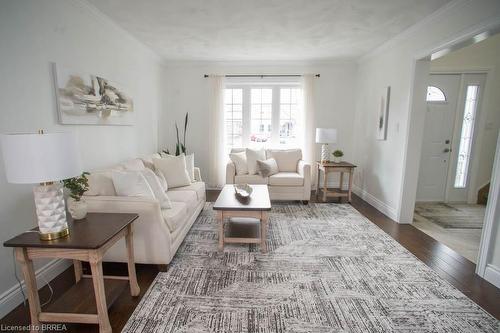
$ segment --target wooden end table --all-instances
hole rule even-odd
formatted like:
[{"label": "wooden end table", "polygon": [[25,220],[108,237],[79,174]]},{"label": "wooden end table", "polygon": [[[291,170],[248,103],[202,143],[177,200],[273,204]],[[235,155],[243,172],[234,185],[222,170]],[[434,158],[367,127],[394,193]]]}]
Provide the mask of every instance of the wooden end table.
[{"label": "wooden end table", "polygon": [[[338,162],[340,163],[330,162],[322,163],[318,161],[316,162],[317,168],[317,175],[316,194],[316,198],[318,198],[320,189],[320,174],[322,170],[324,175],[323,177],[322,200],[326,202],[327,196],[338,197],[347,197],[349,202],[351,202],[352,186],[354,170],[357,166],[347,162]],[[328,174],[332,172],[340,172],[340,177],[339,188],[329,191],[327,186]],[[343,181],[344,173],[349,173],[349,183],[347,191],[343,190]]]},{"label": "wooden end table", "polygon": [[[266,242],[268,222],[268,213],[271,209],[271,204],[267,185],[250,185],[253,189],[251,196],[245,200],[239,199],[235,194],[233,185],[229,184],[224,186],[215,203],[213,208],[217,213],[217,217],[219,228],[219,250],[222,251],[225,243],[251,243],[260,244],[260,248],[263,253],[267,252],[267,247]],[[224,226],[224,222],[226,218],[252,218],[260,221],[258,232],[253,232],[251,236],[238,232],[238,228],[230,228],[228,237],[225,235]],[[249,222],[247,226],[251,226]]]},{"label": "wooden end table", "polygon": [[[108,315],[108,308],[118,297],[129,282],[131,296],[139,296],[140,290],[137,282],[134,259],[132,223],[138,218],[138,214],[106,213],[89,213],[85,219],[74,221],[68,221],[70,233],[68,237],[47,241],[40,240],[36,228],[29,232],[23,233],[5,242],[3,246],[15,248],[15,255],[22,268],[28,295],[30,313],[32,328],[31,332],[41,332],[40,322],[77,323],[98,324],[100,333],[108,333],[112,331]],[[76,283],[58,299],[45,307],[42,312],[41,308],[32,260],[38,258],[54,258],[73,259]],[[103,276],[102,260],[106,251],[119,240],[125,236],[128,259],[128,276]],[[83,275],[81,261],[89,262],[92,275]],[[83,313],[70,313],[73,308],[83,309]]]}]

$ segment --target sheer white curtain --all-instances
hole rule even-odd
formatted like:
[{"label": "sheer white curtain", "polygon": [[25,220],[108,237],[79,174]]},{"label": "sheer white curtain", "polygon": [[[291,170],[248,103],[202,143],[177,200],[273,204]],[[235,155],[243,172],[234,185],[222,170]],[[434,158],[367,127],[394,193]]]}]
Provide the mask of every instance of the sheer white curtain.
[{"label": "sheer white curtain", "polygon": [[303,159],[307,162],[311,164],[311,169],[314,170],[314,163],[316,159],[315,130],[315,119],[314,94],[314,86],[315,78],[314,74],[304,74],[302,77],[302,104],[301,111],[302,134],[301,132],[302,140]]},{"label": "sheer white curtain", "polygon": [[209,131],[208,146],[209,154],[208,187],[213,188],[219,188],[223,186],[225,181],[225,165],[226,159],[224,151],[225,150],[224,119],[224,90],[225,86],[224,81],[224,76],[220,75],[210,75],[208,79],[209,81],[209,121],[208,125]]}]

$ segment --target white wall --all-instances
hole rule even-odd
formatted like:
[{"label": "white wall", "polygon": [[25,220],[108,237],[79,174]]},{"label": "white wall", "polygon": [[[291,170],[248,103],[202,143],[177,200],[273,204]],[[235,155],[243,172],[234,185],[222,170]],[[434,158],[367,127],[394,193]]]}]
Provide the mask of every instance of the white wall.
[{"label": "white wall", "polygon": [[168,63],[165,72],[165,108],[160,118],[160,148],[169,148],[172,152],[176,141],[175,137],[174,120],[182,127],[185,112],[189,112],[189,125],[187,139],[187,149],[195,153],[195,163],[202,169],[202,176],[206,179],[208,168],[208,152],[207,141],[209,129],[208,125],[208,80],[202,76],[205,74],[285,74],[320,73],[322,77],[315,79],[315,95],[316,123],[317,127],[332,127],[338,129],[338,143],[331,148],[341,148],[345,153],[345,160],[351,160],[353,155],[352,138],[352,132],[354,116],[354,86],[356,71],[356,64],[352,62],[308,64],[302,63],[268,63],[264,62],[244,63],[183,62],[185,63]]},{"label": "white wall", "polygon": [[[157,118],[161,105],[161,83],[162,65],[154,53],[124,32],[84,2],[63,0],[41,1],[0,1],[0,133],[21,132],[33,132],[39,129],[50,131],[75,131],[79,137],[81,154],[85,169],[101,167],[132,157],[157,150]],[[126,127],[110,126],[62,126],[57,124],[57,119],[51,62],[98,74],[120,83],[127,89],[134,102],[136,117],[135,125]],[[34,205],[30,185],[15,185],[6,183],[2,160],[0,162],[0,233],[2,242],[23,231],[35,226]],[[1,247],[0,252],[0,318],[21,299],[17,295],[12,263],[12,250]],[[52,276],[45,270],[46,276]]]},{"label": "white wall", "polygon": [[487,70],[487,80],[476,129],[477,137],[474,147],[470,173],[471,179],[470,202],[475,202],[477,199],[477,192],[481,187],[490,182],[491,174],[494,158],[497,138],[500,126],[500,76],[500,34],[498,34],[478,43],[448,54],[431,62],[431,72],[459,72],[481,70]]},{"label": "white wall", "polygon": [[[418,112],[423,110],[412,104],[414,95],[419,99],[425,99],[425,92],[421,87],[413,92],[411,88],[419,77],[414,76],[417,59],[428,55],[441,46],[467,34],[471,34],[486,26],[500,22],[500,2],[495,0],[457,0],[444,7],[360,60],[357,78],[357,96],[354,139],[355,162],[360,165],[355,182],[358,193],[379,207],[392,218],[402,223],[411,223],[411,216],[407,213],[412,211],[416,188],[416,180],[420,155],[420,150],[409,134],[411,130],[411,110]],[[391,98],[388,125],[388,139],[384,141],[376,141],[375,135],[379,96],[384,86],[391,86]],[[411,175],[405,175],[404,171],[407,166],[417,167]],[[408,141],[415,150],[406,155],[406,145]],[[423,128],[419,128],[420,136]],[[424,71],[426,66],[422,64]]]}]

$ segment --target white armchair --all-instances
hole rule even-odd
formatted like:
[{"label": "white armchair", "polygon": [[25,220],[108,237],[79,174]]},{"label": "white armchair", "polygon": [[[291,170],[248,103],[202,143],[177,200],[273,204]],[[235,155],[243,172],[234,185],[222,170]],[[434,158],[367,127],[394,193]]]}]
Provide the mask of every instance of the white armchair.
[{"label": "white armchair", "polygon": [[[300,200],[306,202],[310,200],[311,190],[311,165],[302,160],[300,150],[283,150],[279,151],[273,150],[266,150],[266,158],[274,157],[278,161],[278,166],[290,163],[291,159],[284,156],[287,152],[297,155],[296,170],[290,171],[293,169],[287,169],[269,177],[263,177],[259,174],[251,175],[247,174],[237,175],[235,166],[233,162],[229,161],[226,166],[226,184],[248,183],[249,184],[267,184],[268,186],[271,200]],[[241,152],[243,149],[233,149],[233,152]],[[280,157],[283,161],[279,161]]]}]

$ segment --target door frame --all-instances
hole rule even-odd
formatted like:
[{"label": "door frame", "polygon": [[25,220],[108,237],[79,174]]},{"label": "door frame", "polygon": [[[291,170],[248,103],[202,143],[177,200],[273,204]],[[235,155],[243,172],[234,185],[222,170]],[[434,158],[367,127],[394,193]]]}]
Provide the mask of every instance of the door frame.
[{"label": "door frame", "polygon": [[483,227],[479,249],[478,254],[478,258],[476,268],[476,272],[479,276],[483,277],[486,273],[488,266],[488,262],[494,245],[492,241],[493,235],[492,235],[495,219],[500,216],[500,209],[498,209],[498,203],[500,199],[500,132],[498,136],[495,157],[492,172],[492,176],[490,186]]}]

